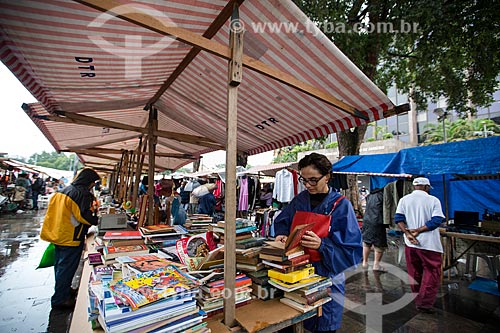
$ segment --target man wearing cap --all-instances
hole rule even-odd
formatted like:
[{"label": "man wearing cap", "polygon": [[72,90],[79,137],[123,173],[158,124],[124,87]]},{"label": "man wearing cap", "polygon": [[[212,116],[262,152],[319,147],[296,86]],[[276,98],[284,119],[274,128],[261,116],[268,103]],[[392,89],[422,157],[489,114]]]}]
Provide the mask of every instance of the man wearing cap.
[{"label": "man wearing cap", "polygon": [[405,196],[399,201],[395,216],[395,221],[404,233],[405,246],[405,253],[408,275],[415,280],[411,284],[412,292],[418,293],[414,301],[417,308],[420,312],[427,313],[433,313],[433,305],[440,286],[442,256],[443,250],[438,227],[444,220],[444,216],[440,202],[437,198],[429,194],[431,187],[429,179],[421,177],[414,179],[413,184],[415,189],[412,193]]},{"label": "man wearing cap", "polygon": [[199,198],[198,209],[197,213],[202,214],[206,214],[212,216],[214,213],[215,209],[216,201],[215,197],[213,193],[216,187],[217,187],[216,184],[210,183],[208,184],[202,185],[207,188],[208,191],[209,192]]}]

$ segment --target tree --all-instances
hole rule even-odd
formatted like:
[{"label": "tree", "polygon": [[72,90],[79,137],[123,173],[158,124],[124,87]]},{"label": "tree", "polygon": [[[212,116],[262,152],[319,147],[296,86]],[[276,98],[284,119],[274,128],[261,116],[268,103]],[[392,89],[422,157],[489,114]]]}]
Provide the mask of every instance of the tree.
[{"label": "tree", "polygon": [[[374,82],[384,91],[394,83],[400,91],[409,94],[421,109],[426,109],[427,98],[436,99],[443,96],[448,99],[448,108],[456,110],[462,117],[475,113],[476,106],[486,106],[491,103],[491,97],[497,86],[496,78],[500,72],[500,24],[496,14],[500,11],[500,2],[492,0],[478,1],[459,0],[453,1],[402,0],[293,0],[353,62]],[[363,125],[352,129],[338,133],[339,149],[340,156],[359,154],[359,149],[368,125]],[[358,187],[354,179],[349,184]],[[350,199],[355,196],[351,192]]]},{"label": "tree", "polygon": [[52,152],[50,153],[44,151],[41,153],[35,153],[29,158],[27,163],[50,168],[62,170],[71,170],[74,159],[74,154],[69,155],[69,156],[63,153]]},{"label": "tree", "polygon": [[[466,140],[480,138],[487,136],[500,135],[500,125],[497,125],[494,121],[487,119],[475,119],[473,120],[459,119],[451,123],[446,119],[444,129],[445,127],[447,142]],[[443,126],[441,122],[440,124],[430,124],[425,127],[424,135],[425,137],[424,144],[429,144],[442,143],[444,140]]]}]

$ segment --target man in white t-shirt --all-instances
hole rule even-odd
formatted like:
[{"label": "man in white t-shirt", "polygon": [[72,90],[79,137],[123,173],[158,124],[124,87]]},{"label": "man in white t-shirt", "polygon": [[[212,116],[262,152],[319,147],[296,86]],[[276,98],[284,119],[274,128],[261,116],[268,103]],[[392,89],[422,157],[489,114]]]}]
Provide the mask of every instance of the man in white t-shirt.
[{"label": "man in white t-shirt", "polygon": [[417,308],[420,312],[429,313],[435,312],[432,308],[441,283],[441,267],[443,250],[438,227],[444,220],[444,216],[440,202],[436,197],[430,195],[429,192],[431,187],[429,179],[420,177],[414,179],[413,184],[415,189],[412,193],[405,196],[399,201],[395,216],[395,221],[404,233],[405,246],[405,254],[408,274],[416,281],[411,286],[412,292],[419,293],[414,301]]}]

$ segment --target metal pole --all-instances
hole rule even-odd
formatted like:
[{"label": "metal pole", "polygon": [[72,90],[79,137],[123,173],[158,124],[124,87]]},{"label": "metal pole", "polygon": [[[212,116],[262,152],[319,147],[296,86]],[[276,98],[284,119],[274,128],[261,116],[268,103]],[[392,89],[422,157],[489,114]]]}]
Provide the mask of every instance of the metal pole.
[{"label": "metal pole", "polygon": [[443,125],[443,139],[445,144],[447,141],[446,130],[445,126],[445,122],[446,118],[444,114],[443,117],[442,121]]}]

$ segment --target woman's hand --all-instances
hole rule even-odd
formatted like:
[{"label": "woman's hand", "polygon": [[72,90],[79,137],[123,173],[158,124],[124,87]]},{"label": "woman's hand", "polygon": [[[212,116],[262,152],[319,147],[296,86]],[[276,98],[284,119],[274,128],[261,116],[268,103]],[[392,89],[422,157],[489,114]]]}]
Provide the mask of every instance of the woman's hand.
[{"label": "woman's hand", "polygon": [[301,245],[308,248],[314,249],[318,250],[320,246],[322,241],[320,237],[316,235],[313,231],[307,231],[302,237],[301,241]]},{"label": "woman's hand", "polygon": [[284,235],[278,235],[280,236],[276,236],[275,241],[282,242],[282,243],[286,243],[288,236]]}]

